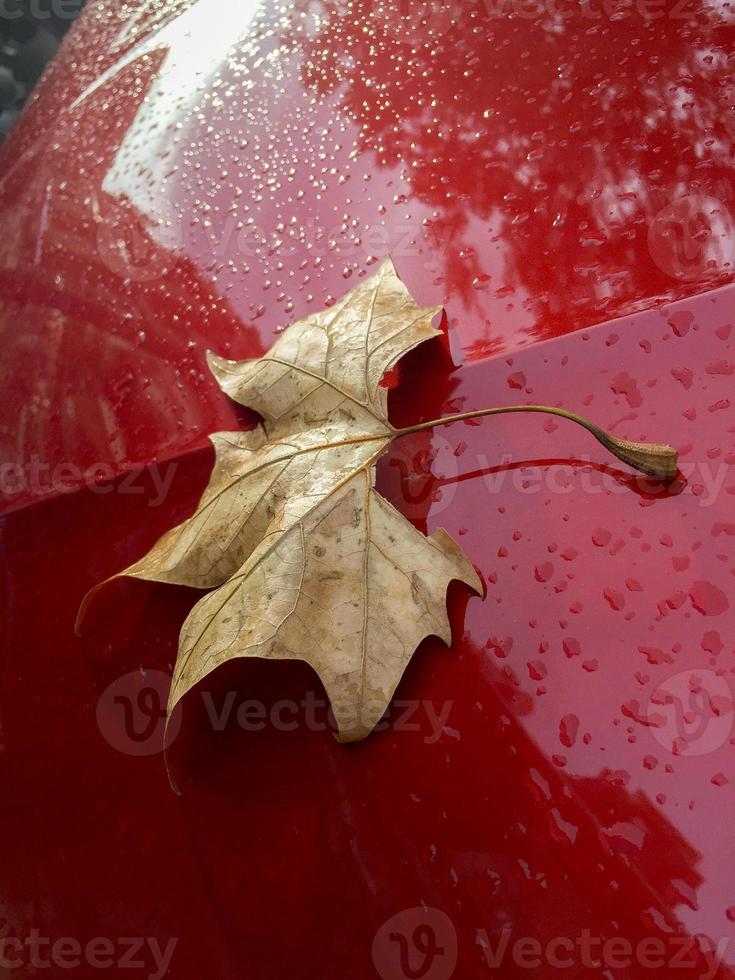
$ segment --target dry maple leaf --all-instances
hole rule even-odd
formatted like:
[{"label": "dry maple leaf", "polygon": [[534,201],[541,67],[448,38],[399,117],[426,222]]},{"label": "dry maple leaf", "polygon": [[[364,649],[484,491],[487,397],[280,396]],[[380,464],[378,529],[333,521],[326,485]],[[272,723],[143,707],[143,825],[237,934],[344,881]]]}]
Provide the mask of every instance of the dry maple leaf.
[{"label": "dry maple leaf", "polygon": [[380,720],[419,641],[431,633],[451,641],[445,594],[450,581],[459,580],[481,594],[480,578],[458,546],[443,529],[426,538],[374,489],[376,460],[396,436],[460,419],[509,411],[547,411],[581,423],[618,456],[642,470],[669,477],[676,471],[676,453],[669,447],[623,442],[560,408],[513,406],[484,409],[396,430],[387,419],[387,390],[379,384],[383,376],[408,350],[440,333],[430,322],[441,309],[418,307],[387,259],[378,271],[332,307],[291,325],[263,358],[237,362],[209,355],[209,364],[222,389],[233,399],[259,412],[265,421],[254,431],[213,434],[217,462],[194,516],[166,533],[145,557],[118,574],[214,590],[197,603],[183,625],[168,706],[169,713],[186,693],[221,663],[239,657],[304,660],[317,671],[329,697],[342,741],[363,739]]},{"label": "dry maple leaf", "polygon": [[477,574],[454,541],[441,529],[426,538],[374,489],[375,462],[396,434],[387,417],[387,391],[379,381],[404,353],[440,332],[430,324],[439,308],[421,308],[414,302],[388,259],[380,270],[330,308],[298,322],[287,329],[263,358],[236,363],[209,355],[209,364],[223,390],[233,399],[261,413],[265,422],[253,432],[213,434],[217,463],[194,516],[165,534],[145,557],[119,574],[151,580],[214,589],[194,607],[182,628],[169,702],[169,713],[188,690],[223,662],[238,657],[305,660],[317,671],[328,694],[342,741],[364,738],[380,720],[415,648],[430,633],[451,640],[445,593],[451,580],[459,579],[479,593],[483,590]]}]

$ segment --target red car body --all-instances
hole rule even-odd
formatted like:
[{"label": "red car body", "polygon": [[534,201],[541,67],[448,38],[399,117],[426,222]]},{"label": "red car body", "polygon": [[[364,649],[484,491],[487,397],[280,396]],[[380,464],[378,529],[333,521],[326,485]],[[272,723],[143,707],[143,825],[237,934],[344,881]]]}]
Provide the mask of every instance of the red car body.
[{"label": "red car body", "polygon": [[[4,598],[1,706],[3,783],[2,966],[12,976],[117,975],[237,978],[674,977],[730,977],[735,959],[733,696],[735,660],[735,477],[733,193],[735,31],[729,6],[672,2],[468,2],[429,6],[299,1],[292,3],[90,2],[43,78],[0,157]],[[72,628],[84,592],[142,555],[165,529],[192,513],[213,464],[207,434],[253,422],[219,391],[204,362],[206,348],[236,359],[261,355],[286,325],[331,303],[389,255],[419,303],[444,305],[446,336],[405,357],[390,402],[392,420],[402,424],[514,400],[564,405],[626,438],[674,443],[682,473],[668,489],[630,473],[576,427],[520,414],[423,433],[396,443],[379,464],[379,488],[422,531],[444,526],[461,544],[487,585],[484,600],[450,588],[453,645],[424,641],[401,682],[385,726],[362,743],[343,747],[331,736],[321,684],[302,663],[232,663],[189,695],[168,756],[183,796],[171,793],[161,754],[161,713],[182,620],[199,594],[173,587],[117,586],[83,639]]]}]

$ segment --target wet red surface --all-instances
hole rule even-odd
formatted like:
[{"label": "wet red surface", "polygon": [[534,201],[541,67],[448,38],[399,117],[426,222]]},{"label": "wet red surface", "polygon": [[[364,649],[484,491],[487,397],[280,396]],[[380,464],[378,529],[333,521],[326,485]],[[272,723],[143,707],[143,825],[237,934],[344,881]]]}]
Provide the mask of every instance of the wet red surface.
[{"label": "wet red surface", "polygon": [[[732,32],[724,12],[671,16],[512,15],[469,6],[417,29],[356,4],[340,17],[326,6],[321,20],[242,6],[235,14],[205,0],[130,13],[95,4],[72,32],[1,160],[0,322],[4,336],[2,403],[6,632],[2,662],[2,767],[11,805],[3,808],[2,949],[9,958],[32,935],[84,943],[105,936],[113,952],[81,952],[74,976],[101,976],[94,955],[125,974],[123,937],[149,937],[171,952],[170,977],[423,977],[678,976],[677,957],[697,963],[684,976],[726,976],[735,958],[733,868],[733,506],[735,327],[732,280]],[[426,641],[407,670],[385,729],[355,747],[332,740],[320,685],[302,664],[231,664],[188,698],[169,758],[184,796],[171,794],[162,761],[160,711],[182,621],[197,595],[184,589],[137,585],[113,590],[85,639],[73,636],[74,614],[86,589],[144,553],[161,532],[192,511],[213,462],[205,434],[248,422],[205,373],[204,349],[240,357],[260,354],[283,326],[348,290],[388,250],[417,300],[445,303],[447,337],[409,355],[391,397],[392,421],[402,424],[500,402],[546,402],[582,412],[624,438],[670,441],[681,450],[681,477],[667,490],[629,472],[580,430],[561,421],[510,415],[402,439],[380,463],[380,488],[423,531],[445,526],[483,574],[486,600],[450,590],[454,645]],[[146,940],[133,957],[155,976],[158,946]],[[22,947],[23,966],[10,975],[32,975],[31,944]]]}]

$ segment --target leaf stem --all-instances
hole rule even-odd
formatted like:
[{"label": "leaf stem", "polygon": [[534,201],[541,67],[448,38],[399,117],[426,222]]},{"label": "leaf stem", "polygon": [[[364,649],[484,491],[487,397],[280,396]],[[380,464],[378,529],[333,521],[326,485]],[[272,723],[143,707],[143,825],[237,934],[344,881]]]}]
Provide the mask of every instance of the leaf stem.
[{"label": "leaf stem", "polygon": [[395,430],[396,437],[427,430],[442,425],[493,415],[517,412],[535,412],[558,416],[574,422],[587,430],[604,446],[619,459],[640,471],[665,481],[670,481],[676,476],[678,453],[672,446],[664,444],[634,442],[616,438],[586,418],[562,408],[539,405],[517,405],[492,407],[448,416]]}]

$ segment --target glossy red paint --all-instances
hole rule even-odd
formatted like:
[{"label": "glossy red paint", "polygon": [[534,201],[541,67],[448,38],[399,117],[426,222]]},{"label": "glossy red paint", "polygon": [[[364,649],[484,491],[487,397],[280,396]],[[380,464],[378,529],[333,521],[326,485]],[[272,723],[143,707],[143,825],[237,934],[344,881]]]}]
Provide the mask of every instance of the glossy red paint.
[{"label": "glossy red paint", "polygon": [[[684,976],[731,976],[707,951],[718,942],[724,963],[735,963],[733,867],[733,460],[732,112],[732,32],[726,10],[656,17],[642,4],[629,11],[553,6],[531,17],[528,5],[442,7],[425,25],[364,5],[272,8],[199,3],[93,5],[74,28],[2,155],[0,313],[4,334],[2,413],[9,505],[2,524],[7,606],[2,689],[2,762],[13,805],[3,809],[3,936],[111,940],[113,972],[123,972],[121,937],[176,938],[169,976],[362,978],[526,976],[679,976],[675,956],[697,962]],[[340,747],[330,736],[318,680],[301,664],[231,664],[188,699],[169,756],[183,797],[168,790],[156,713],[192,591],[138,584],[112,590],[86,638],[73,636],[73,616],[86,589],[143,553],[161,532],[192,511],[212,464],[206,433],[249,423],[206,375],[203,351],[253,357],[269,346],[279,328],[344,292],[388,250],[418,300],[445,303],[447,338],[410,354],[390,397],[397,424],[503,401],[552,402],[585,413],[620,436],[671,441],[681,449],[681,478],[667,492],[612,462],[586,434],[557,420],[513,416],[416,435],[395,445],[379,466],[381,490],[422,530],[443,526],[460,541],[488,584],[484,601],[450,589],[454,646],[426,641],[407,670],[386,728],[358,746]],[[639,952],[627,968],[624,949],[601,945],[617,936]],[[135,956],[155,975],[154,950],[147,942]],[[553,962],[569,956],[563,938],[580,939],[571,966]],[[86,953],[74,976],[101,975]],[[241,710],[252,699],[263,703],[267,721]]]}]

